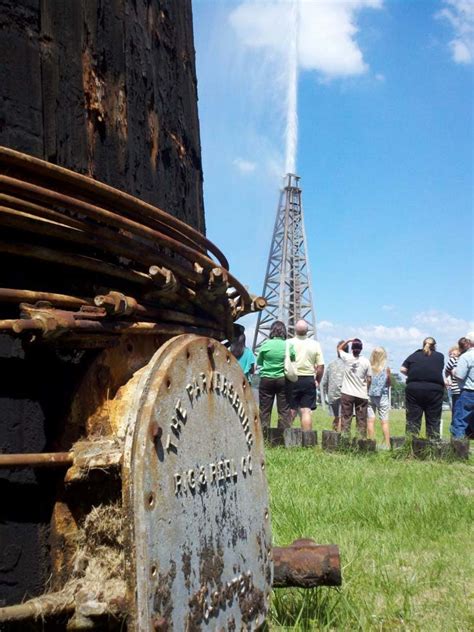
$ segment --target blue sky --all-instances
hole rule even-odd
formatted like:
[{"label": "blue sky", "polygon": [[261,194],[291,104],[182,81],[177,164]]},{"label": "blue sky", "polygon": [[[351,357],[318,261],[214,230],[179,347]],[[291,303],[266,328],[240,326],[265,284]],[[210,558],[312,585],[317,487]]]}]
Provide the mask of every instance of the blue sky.
[{"label": "blue sky", "polygon": [[[328,360],[334,356],[334,344],[341,338],[359,334],[368,349],[381,344],[387,348],[394,369],[428,335],[435,335],[442,352],[474,326],[473,285],[473,180],[474,3],[463,0],[400,1],[362,0],[324,2],[300,0],[297,173],[301,176],[306,229],[318,333]],[[284,52],[289,2],[193,0],[207,233],[228,256],[233,273],[254,292],[260,295],[284,167],[287,78],[287,58]]]}]

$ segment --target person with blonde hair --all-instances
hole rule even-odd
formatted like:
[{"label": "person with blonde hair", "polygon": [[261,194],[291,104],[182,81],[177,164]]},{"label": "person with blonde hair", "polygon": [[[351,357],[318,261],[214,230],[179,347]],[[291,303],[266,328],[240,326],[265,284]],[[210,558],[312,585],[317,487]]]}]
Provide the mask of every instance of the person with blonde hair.
[{"label": "person with blonde hair", "polygon": [[386,350],[382,347],[375,347],[372,352],[370,358],[370,362],[372,369],[372,378],[369,390],[369,398],[367,428],[368,439],[375,439],[375,423],[376,413],[378,413],[383,432],[385,445],[390,448],[389,416],[390,406],[390,369],[387,365],[387,355]]},{"label": "person with blonde hair", "polygon": [[407,376],[405,395],[406,399],[406,430],[408,434],[417,436],[420,432],[422,416],[425,415],[426,432],[427,438],[438,439],[440,435],[440,428],[444,387],[443,371],[444,365],[444,356],[436,350],[436,342],[434,338],[428,337],[423,340],[423,346],[408,357],[403,363],[400,372]]}]

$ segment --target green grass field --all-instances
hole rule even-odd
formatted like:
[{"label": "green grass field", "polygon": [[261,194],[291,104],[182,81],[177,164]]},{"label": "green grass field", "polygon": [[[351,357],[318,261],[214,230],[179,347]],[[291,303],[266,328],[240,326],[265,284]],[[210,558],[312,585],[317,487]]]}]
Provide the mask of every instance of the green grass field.
[{"label": "green grass field", "polygon": [[[339,589],[326,587],[311,590],[277,589],[274,593],[269,621],[269,630],[379,630],[474,631],[473,589],[474,577],[473,531],[474,497],[474,467],[466,463],[396,459],[387,451],[369,455],[324,452],[318,447],[314,449],[267,448],[266,455],[271,504],[274,545],[284,546],[301,537],[310,537],[319,543],[339,544],[343,571],[343,586]],[[404,411],[391,411],[392,434],[404,435]],[[315,414],[315,429],[331,428],[331,422],[326,413],[318,410]],[[448,413],[445,418],[444,435],[448,434]]]}]

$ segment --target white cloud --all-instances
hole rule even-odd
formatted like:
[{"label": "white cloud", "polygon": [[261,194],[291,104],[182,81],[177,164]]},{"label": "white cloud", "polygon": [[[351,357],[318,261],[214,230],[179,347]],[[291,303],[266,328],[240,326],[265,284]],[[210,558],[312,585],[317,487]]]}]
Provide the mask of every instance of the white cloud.
[{"label": "white cloud", "polygon": [[333,329],[335,325],[331,321],[323,320],[318,323],[318,329],[321,330],[328,330]]},{"label": "white cloud", "polygon": [[411,319],[411,323],[393,326],[387,326],[380,324],[344,324],[328,321],[321,321],[318,325],[318,338],[321,342],[327,363],[335,357],[335,348],[340,339],[345,338],[359,337],[364,342],[364,354],[368,357],[375,346],[383,346],[387,350],[390,364],[393,370],[397,371],[406,357],[415,350],[421,347],[423,339],[428,336],[434,336],[437,341],[437,349],[446,355],[448,350],[457,340],[468,332],[474,330],[474,322],[460,318],[448,313],[435,310],[429,310],[415,314]]},{"label": "white cloud", "polygon": [[428,311],[419,313],[414,316],[413,320],[415,324],[424,326],[432,331],[434,335],[439,334],[443,335],[448,334],[458,339],[466,333],[474,328],[474,321],[470,321],[458,318],[447,313],[434,310],[430,310]]},{"label": "white cloud", "polygon": [[233,159],[233,164],[241,173],[246,174],[256,171],[257,163],[253,162],[237,157],[239,158]]},{"label": "white cloud", "polygon": [[[358,13],[363,9],[381,9],[383,0],[330,0],[316,2],[308,0],[300,0],[299,6],[298,53],[299,65],[302,70],[318,71],[325,78],[344,77],[363,74],[369,69],[356,39],[358,31],[357,20]],[[289,33],[288,24],[292,3],[287,0],[275,0],[269,1],[245,0],[230,14],[230,20],[244,46],[251,49],[263,49],[268,55],[278,57],[286,55]]]},{"label": "white cloud", "polygon": [[470,0],[443,0],[444,8],[436,14],[436,17],[448,21],[454,32],[454,37],[449,44],[454,61],[461,64],[469,64],[474,62],[474,3]]},{"label": "white cloud", "polygon": [[369,326],[358,328],[359,336],[380,343],[391,341],[414,342],[420,342],[424,336],[424,333],[416,327],[407,327],[399,326],[389,327],[382,325],[371,325]]},{"label": "white cloud", "polygon": [[391,312],[395,310],[396,309],[394,305],[390,304],[386,304],[381,306],[383,311]]}]

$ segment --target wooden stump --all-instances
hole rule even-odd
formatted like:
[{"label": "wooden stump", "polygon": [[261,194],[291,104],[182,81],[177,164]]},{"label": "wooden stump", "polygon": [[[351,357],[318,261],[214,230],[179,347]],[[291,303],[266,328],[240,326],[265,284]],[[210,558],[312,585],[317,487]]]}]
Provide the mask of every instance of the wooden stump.
[{"label": "wooden stump", "polygon": [[414,457],[420,459],[424,459],[428,458],[431,454],[431,447],[429,439],[424,439],[417,437],[413,437],[412,442],[412,450]]},{"label": "wooden stump", "polygon": [[404,436],[394,436],[390,438],[390,446],[392,450],[399,449],[405,446],[406,441],[406,437]]},{"label": "wooden stump", "polygon": [[449,441],[442,440],[438,442],[434,441],[431,442],[431,453],[434,458],[447,459],[451,458],[453,455],[453,449]]},{"label": "wooden stump", "polygon": [[315,431],[303,431],[302,434],[302,447],[312,447],[317,445],[317,432]]},{"label": "wooden stump", "polygon": [[336,451],[340,449],[341,445],[341,437],[342,437],[341,433],[334,431],[327,430],[323,430],[322,435],[322,449],[328,451]]},{"label": "wooden stump", "polygon": [[455,458],[465,460],[469,459],[469,452],[470,444],[468,439],[452,439],[451,444],[452,451],[452,455]]},{"label": "wooden stump", "polygon": [[375,441],[371,439],[361,438],[362,439],[357,439],[355,445],[357,450],[361,452],[375,452],[376,450],[376,443]]},{"label": "wooden stump", "polygon": [[280,428],[264,428],[263,431],[264,438],[270,447],[284,446],[284,430]]},{"label": "wooden stump", "polygon": [[284,444],[286,448],[298,447],[302,447],[302,437],[303,431],[298,428],[286,428],[283,434],[284,440]]}]

